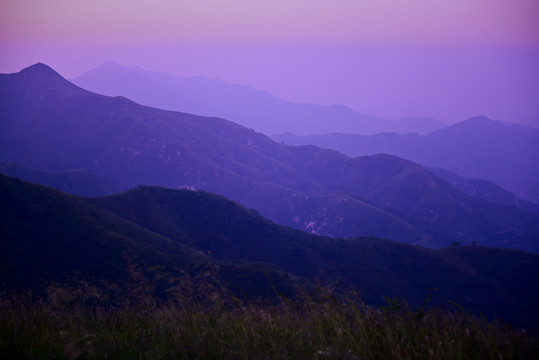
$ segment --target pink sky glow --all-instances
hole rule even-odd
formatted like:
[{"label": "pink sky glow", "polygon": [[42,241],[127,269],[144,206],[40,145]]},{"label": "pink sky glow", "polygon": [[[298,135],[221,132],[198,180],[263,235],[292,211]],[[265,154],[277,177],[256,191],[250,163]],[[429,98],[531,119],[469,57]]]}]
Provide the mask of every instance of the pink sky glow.
[{"label": "pink sky glow", "polygon": [[2,0],[0,4],[0,73],[16,72],[36,62],[45,62],[70,79],[106,61],[115,61],[123,65],[134,65],[178,75],[202,75],[255,87],[289,100],[325,104],[338,103],[347,105],[364,114],[392,118],[408,116],[430,116],[451,123],[482,114],[501,120],[539,123],[539,39],[539,1],[535,0],[264,0],[116,0],[87,2],[70,0]]}]

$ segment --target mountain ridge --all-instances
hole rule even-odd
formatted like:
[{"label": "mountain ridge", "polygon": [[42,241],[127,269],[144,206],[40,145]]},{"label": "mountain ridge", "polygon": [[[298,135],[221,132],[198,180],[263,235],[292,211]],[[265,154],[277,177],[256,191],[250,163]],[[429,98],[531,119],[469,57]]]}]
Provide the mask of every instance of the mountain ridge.
[{"label": "mountain ridge", "polygon": [[537,160],[539,156],[539,131],[516,124],[508,125],[493,121],[485,117],[475,117],[426,135],[389,133],[366,136],[354,134],[344,134],[336,133],[301,137],[291,134],[284,134],[272,136],[275,141],[296,145],[304,145],[311,144],[340,151],[350,156],[361,156],[384,153],[402,157],[427,166],[445,168],[463,177],[482,179],[496,182],[500,186],[514,193],[521,198],[535,203],[539,203],[539,168]]},{"label": "mountain ridge", "polygon": [[163,73],[146,70],[139,67],[124,67],[114,63],[106,63],[101,66],[90,70],[73,80],[76,84],[94,91],[108,95],[124,95],[140,103],[156,107],[208,116],[215,116],[232,120],[245,126],[267,134],[271,134],[287,131],[300,131],[304,129],[324,133],[331,129],[337,129],[366,133],[374,133],[383,131],[412,132],[429,132],[447,125],[430,118],[405,118],[398,120],[390,120],[362,115],[343,105],[322,106],[308,103],[294,103],[283,100],[266,92],[239,85],[228,84],[224,81],[193,76],[189,77],[173,76]]},{"label": "mountain ridge", "polygon": [[[23,76],[14,74],[9,81],[1,81],[0,108],[6,127],[0,134],[0,162],[13,161],[37,170],[58,172],[83,168],[123,191],[143,184],[169,187],[198,189],[219,193],[281,224],[319,234],[340,237],[371,235],[434,247],[444,246],[454,241],[525,248],[535,252],[539,222],[530,221],[534,216],[512,208],[502,208],[499,216],[508,220],[496,221],[488,220],[489,207],[457,191],[416,164],[388,155],[352,159],[343,154],[313,146],[291,147],[278,144],[266,136],[226,120],[162,110],[140,105],[122,97],[109,97],[79,90],[75,92],[52,90],[47,86],[29,92],[24,89],[32,84],[16,82]],[[413,213],[403,207],[404,202],[414,207]],[[391,188],[392,200],[382,195]],[[67,80],[63,80],[68,90],[73,88]],[[49,98],[43,103],[41,91]],[[481,220],[474,224],[468,217]],[[368,186],[384,188],[382,192]],[[58,86],[56,77],[52,83]]]},{"label": "mountain ridge", "polygon": [[363,301],[371,305],[385,304],[382,296],[403,298],[413,307],[420,306],[431,288],[438,288],[437,292],[431,294],[431,306],[444,305],[450,300],[459,302],[466,310],[491,316],[495,313],[514,324],[534,328],[539,315],[534,301],[539,291],[534,275],[539,270],[539,255],[512,250],[457,246],[434,250],[374,238],[334,239],[316,236],[278,225],[222,196],[199,191],[175,190],[146,186],[113,196],[89,199],[67,195],[56,190],[0,175],[0,193],[4,200],[0,210],[0,228],[4,235],[0,245],[0,285],[4,290],[21,289],[37,289],[52,284],[65,283],[74,278],[107,291],[132,295],[132,287],[144,286],[147,293],[165,297],[183,293],[206,298],[214,294],[226,295],[238,285],[242,286],[242,295],[252,297],[271,297],[273,287],[288,297],[313,285],[316,279],[339,295],[354,289]]},{"label": "mountain ridge", "polygon": [[0,173],[12,177],[19,178],[25,181],[39,184],[55,188],[64,192],[74,195],[87,196],[97,196],[109,195],[120,192],[115,187],[93,174],[82,169],[76,169],[68,171],[58,172],[47,172],[34,170],[23,166],[14,162],[8,162],[0,165]]}]

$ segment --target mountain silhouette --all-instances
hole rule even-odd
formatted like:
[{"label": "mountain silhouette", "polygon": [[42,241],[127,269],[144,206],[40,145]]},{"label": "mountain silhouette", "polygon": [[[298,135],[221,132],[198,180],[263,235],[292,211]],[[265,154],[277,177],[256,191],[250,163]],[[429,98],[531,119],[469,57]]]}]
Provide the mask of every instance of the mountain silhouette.
[{"label": "mountain silhouette", "polygon": [[475,117],[426,135],[386,133],[368,136],[335,133],[302,137],[291,134],[282,134],[271,137],[276,141],[294,145],[304,145],[311,144],[343,152],[350,156],[362,156],[380,153],[384,153],[399,156],[424,165],[447,169],[463,177],[493,181],[503,188],[528,201],[539,203],[539,134],[539,130],[514,124],[509,125],[491,120],[485,117]]},{"label": "mountain silhouette", "polygon": [[140,105],[123,97],[111,97],[95,94],[75,86],[44,65],[35,65],[16,74],[0,75],[2,130],[0,137],[0,162],[14,161],[35,171],[60,172],[83,169],[122,191],[141,185],[156,185],[172,188],[200,189],[224,195],[278,223],[313,233],[338,237],[375,236],[431,247],[444,246],[456,241],[537,251],[538,216],[524,210],[474,199],[458,190],[417,164],[390,155],[378,155],[361,158],[351,158],[341,153],[312,146],[291,147],[278,144],[263,135],[226,120],[162,110]]},{"label": "mountain silhouette", "polygon": [[398,120],[390,120],[362,115],[345,106],[340,105],[322,106],[313,104],[288,102],[263,91],[244,86],[229,84],[220,80],[201,77],[183,77],[145,70],[138,67],[124,67],[114,63],[107,63],[90,70],[73,80],[74,83],[86,89],[107,95],[127,97],[139,103],[159,108],[209,116],[215,116],[228,119],[247,127],[266,134],[289,132],[301,134],[325,133],[331,131],[350,132],[368,134],[391,131],[402,133],[416,132],[425,133],[439,129],[447,125],[430,118],[405,118]]}]

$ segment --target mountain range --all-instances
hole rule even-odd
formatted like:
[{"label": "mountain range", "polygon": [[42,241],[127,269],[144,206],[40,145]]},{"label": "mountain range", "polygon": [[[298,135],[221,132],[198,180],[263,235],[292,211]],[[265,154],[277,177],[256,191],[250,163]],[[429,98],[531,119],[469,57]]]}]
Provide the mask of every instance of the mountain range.
[{"label": "mountain range", "polygon": [[290,133],[271,136],[274,140],[292,145],[305,145],[310,144],[339,151],[351,156],[362,156],[383,153],[398,156],[427,166],[444,168],[466,178],[489,180],[527,201],[539,203],[539,130],[515,124],[507,124],[491,120],[483,116],[472,118],[425,135],[386,133],[366,136],[354,134],[331,133],[322,135],[298,136]]},{"label": "mountain range", "polygon": [[118,193],[118,189],[90,172],[82,169],[77,169],[65,171],[51,172],[34,170],[13,162],[7,162],[0,165],[0,173],[13,177],[23,179],[27,181],[52,187],[63,191],[67,193],[85,196],[97,196]]},{"label": "mountain range", "polygon": [[0,162],[14,162],[39,173],[64,173],[76,170],[85,172],[113,189],[121,191],[145,184],[174,188],[200,189],[224,195],[276,222],[312,233],[337,237],[374,236],[431,247],[445,246],[453,242],[515,248],[538,252],[539,216],[526,209],[487,201],[469,196],[421,166],[400,158],[382,154],[352,159],[341,153],[312,146],[284,146],[263,135],[223,119],[162,110],[140,105],[123,97],[109,97],[87,91],[67,81],[46,65],[37,64],[15,74],[1,74],[0,82]]},{"label": "mountain range", "polygon": [[227,119],[265,134],[275,134],[285,132],[291,132],[299,134],[321,134],[334,131],[368,134],[387,132],[407,133],[411,132],[424,133],[439,129],[447,125],[431,118],[417,118],[409,117],[396,120],[390,120],[362,115],[343,105],[322,106],[313,104],[288,102],[263,91],[244,86],[229,84],[220,80],[201,77],[183,77],[145,70],[139,67],[126,67],[110,62],[86,72],[72,81],[76,84],[91,91],[110,96],[124,96],[138,103],[158,108],[209,116],[214,116]]},{"label": "mountain range", "polygon": [[455,301],[466,310],[489,317],[500,316],[511,324],[533,330],[537,328],[539,314],[535,301],[539,293],[539,287],[535,278],[539,270],[539,256],[521,251],[496,249],[479,246],[451,246],[437,251],[376,238],[337,239],[317,236],[278,225],[252,211],[221,196],[200,191],[174,190],[148,186],[140,187],[118,195],[98,198],[83,198],[65,194],[57,190],[0,175],[0,229],[2,236],[0,243],[0,291],[27,289],[39,293],[51,287],[74,287],[82,285],[92,290],[87,297],[95,293],[112,299],[127,295],[135,302],[139,293],[167,299],[176,295],[208,300],[213,296],[241,296],[250,299],[275,297],[276,292],[291,299],[304,291],[315,291],[316,280],[336,296],[345,296],[354,290],[367,305],[382,305],[385,301],[382,296],[403,298],[414,308],[420,307],[430,292],[430,306],[447,305],[449,301]]}]

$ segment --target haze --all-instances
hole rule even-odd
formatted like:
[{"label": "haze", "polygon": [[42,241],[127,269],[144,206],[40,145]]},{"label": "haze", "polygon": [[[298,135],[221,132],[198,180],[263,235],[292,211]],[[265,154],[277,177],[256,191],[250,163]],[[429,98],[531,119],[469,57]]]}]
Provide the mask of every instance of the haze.
[{"label": "haze", "polygon": [[40,1],[34,0],[3,0],[0,5],[0,73],[15,72],[36,62],[45,62],[70,79],[106,61],[115,61],[123,65],[134,65],[178,75],[199,75],[245,85],[268,91],[287,100],[325,104],[344,104],[363,114],[394,119],[407,116],[430,116],[451,124],[476,115],[485,115],[498,120],[539,125],[539,2],[532,0],[460,0],[437,2],[423,0],[339,1],[264,1],[235,0],[226,2],[214,0],[190,1],[109,1],[77,2],[65,0]]}]

